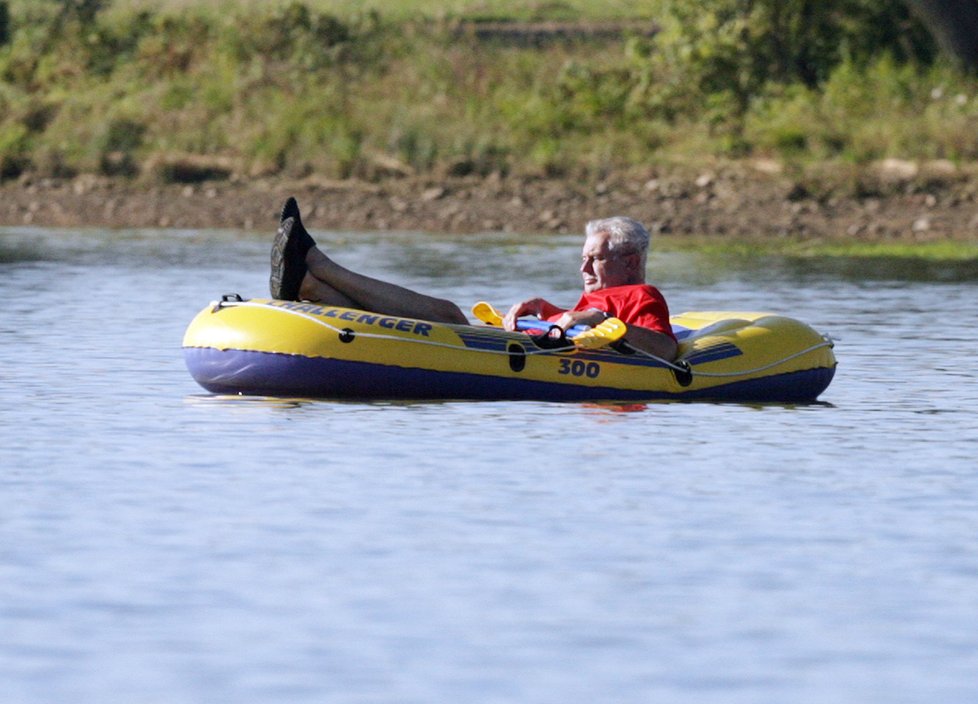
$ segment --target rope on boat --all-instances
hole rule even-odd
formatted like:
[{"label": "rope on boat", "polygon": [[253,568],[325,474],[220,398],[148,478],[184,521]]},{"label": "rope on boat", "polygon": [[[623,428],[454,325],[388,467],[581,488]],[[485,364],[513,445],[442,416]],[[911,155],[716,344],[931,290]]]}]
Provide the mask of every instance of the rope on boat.
[{"label": "rope on boat", "polygon": [[643,350],[635,349],[636,354],[656,360],[677,371],[683,371],[698,376],[709,378],[724,378],[740,376],[747,374],[752,374],[764,371],[788,362],[822,348],[835,346],[831,340],[823,336],[823,341],[805,349],[762,366],[751,369],[734,372],[710,372],[694,370],[690,368],[684,368]]},{"label": "rope on boat", "polygon": [[[823,341],[783,358],[752,369],[733,372],[710,372],[693,370],[691,366],[675,363],[648,352],[636,348],[632,348],[636,354],[651,359],[676,372],[709,378],[730,378],[762,372],[823,348],[832,348],[834,344],[830,337],[823,336]],[[240,306],[266,309],[270,308],[302,318],[326,328],[342,336],[351,334],[349,330],[337,327],[326,321],[303,312],[280,307],[246,301],[224,300],[215,304],[215,310],[222,307]],[[415,338],[394,336],[382,333],[356,332],[355,336],[372,339],[410,342],[456,350],[460,348],[456,345]],[[525,355],[547,354],[575,349],[571,343],[568,347],[545,349],[539,348],[522,350]],[[499,355],[512,356],[509,350],[497,350],[465,348],[469,351]],[[519,341],[514,336],[514,342]]]}]

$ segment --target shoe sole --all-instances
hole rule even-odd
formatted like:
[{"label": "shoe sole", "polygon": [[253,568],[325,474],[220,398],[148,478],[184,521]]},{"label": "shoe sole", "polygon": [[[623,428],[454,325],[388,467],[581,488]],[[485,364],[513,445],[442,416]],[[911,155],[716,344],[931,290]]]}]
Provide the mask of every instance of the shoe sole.
[{"label": "shoe sole", "polygon": [[272,299],[297,301],[302,280],[306,272],[305,262],[298,259],[294,254],[296,250],[292,230],[294,223],[293,218],[286,218],[278,229],[271,253],[271,272],[269,284]]}]

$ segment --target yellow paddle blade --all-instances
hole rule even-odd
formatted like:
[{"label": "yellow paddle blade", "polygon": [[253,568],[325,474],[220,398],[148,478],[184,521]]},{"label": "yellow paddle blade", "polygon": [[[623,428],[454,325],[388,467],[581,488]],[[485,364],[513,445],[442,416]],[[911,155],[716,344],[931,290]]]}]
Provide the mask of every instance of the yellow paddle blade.
[{"label": "yellow paddle blade", "polygon": [[577,348],[593,349],[606,346],[620,339],[627,331],[627,325],[617,318],[611,317],[594,327],[574,336],[571,340]]},{"label": "yellow paddle blade", "polygon": [[472,310],[473,315],[481,321],[493,326],[502,326],[503,320],[503,315],[489,303],[484,301],[480,301],[473,305]]}]

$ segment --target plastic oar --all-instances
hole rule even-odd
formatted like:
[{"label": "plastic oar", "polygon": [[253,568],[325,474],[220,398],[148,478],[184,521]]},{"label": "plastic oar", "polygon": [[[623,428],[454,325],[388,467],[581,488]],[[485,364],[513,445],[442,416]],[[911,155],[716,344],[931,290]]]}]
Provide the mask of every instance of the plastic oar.
[{"label": "plastic oar", "polygon": [[606,346],[622,338],[627,331],[627,325],[617,318],[611,317],[599,324],[574,336],[571,340],[577,348],[594,349]]},{"label": "plastic oar", "polygon": [[[586,349],[594,349],[606,346],[620,339],[627,331],[627,326],[617,318],[608,318],[597,326],[578,332],[570,339],[576,347]],[[476,318],[492,326],[502,327],[503,315],[489,303],[481,300],[472,306],[472,311]],[[528,329],[539,329],[539,325],[528,325]],[[576,326],[570,332],[580,329]]]},{"label": "plastic oar", "polygon": [[483,322],[493,326],[501,327],[503,323],[503,315],[489,303],[484,301],[480,301],[472,306],[472,311],[476,318]]}]

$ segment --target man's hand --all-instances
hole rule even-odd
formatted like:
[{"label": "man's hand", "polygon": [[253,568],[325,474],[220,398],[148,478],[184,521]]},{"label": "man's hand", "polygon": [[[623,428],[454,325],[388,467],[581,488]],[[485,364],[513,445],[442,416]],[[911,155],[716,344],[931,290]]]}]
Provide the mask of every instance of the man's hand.
[{"label": "man's hand", "polygon": [[589,327],[593,327],[601,323],[609,317],[606,312],[595,309],[591,309],[583,311],[567,311],[554,323],[565,331],[577,325],[584,325]]},{"label": "man's hand", "polygon": [[506,330],[513,331],[517,330],[517,319],[522,316],[531,315],[543,319],[562,312],[562,309],[541,298],[534,298],[513,305],[503,318],[503,326]]}]

